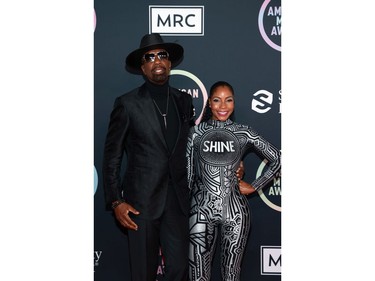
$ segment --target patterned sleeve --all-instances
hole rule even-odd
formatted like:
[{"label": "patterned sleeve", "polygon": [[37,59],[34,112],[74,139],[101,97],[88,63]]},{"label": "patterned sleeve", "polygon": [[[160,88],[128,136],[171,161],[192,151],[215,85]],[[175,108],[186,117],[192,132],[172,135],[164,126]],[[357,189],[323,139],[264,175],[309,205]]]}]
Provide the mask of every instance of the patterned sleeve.
[{"label": "patterned sleeve", "polygon": [[278,149],[272,144],[265,139],[254,130],[250,129],[249,132],[251,136],[251,140],[253,148],[257,155],[266,159],[267,161],[267,170],[258,178],[253,181],[252,186],[257,190],[262,188],[268,183],[276,176],[277,176],[281,169],[281,153],[279,149]]}]

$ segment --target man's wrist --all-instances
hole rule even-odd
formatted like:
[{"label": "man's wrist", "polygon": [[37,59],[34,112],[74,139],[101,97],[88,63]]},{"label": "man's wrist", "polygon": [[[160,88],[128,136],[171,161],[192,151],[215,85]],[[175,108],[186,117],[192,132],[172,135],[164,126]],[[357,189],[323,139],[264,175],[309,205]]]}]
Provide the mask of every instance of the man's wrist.
[{"label": "man's wrist", "polygon": [[112,202],[111,206],[112,210],[113,210],[121,204],[125,202],[125,201],[124,199],[120,199],[118,200],[117,200],[113,202]]}]

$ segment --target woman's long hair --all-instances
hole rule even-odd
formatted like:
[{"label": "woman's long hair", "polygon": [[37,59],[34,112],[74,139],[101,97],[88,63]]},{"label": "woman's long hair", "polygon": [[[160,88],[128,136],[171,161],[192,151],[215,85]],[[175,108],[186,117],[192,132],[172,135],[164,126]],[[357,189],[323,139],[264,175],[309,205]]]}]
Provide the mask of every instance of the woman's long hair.
[{"label": "woman's long hair", "polygon": [[[224,86],[229,88],[234,96],[234,90],[233,88],[228,82],[224,81],[217,81],[211,86],[208,99],[207,100],[206,103],[203,115],[201,121],[202,122],[206,122],[210,119],[212,118],[212,112],[210,106],[209,108],[209,104],[208,100],[209,98],[210,99],[212,95],[218,87],[222,87]],[[233,122],[234,120],[234,110],[233,112],[228,119],[231,119]]]}]

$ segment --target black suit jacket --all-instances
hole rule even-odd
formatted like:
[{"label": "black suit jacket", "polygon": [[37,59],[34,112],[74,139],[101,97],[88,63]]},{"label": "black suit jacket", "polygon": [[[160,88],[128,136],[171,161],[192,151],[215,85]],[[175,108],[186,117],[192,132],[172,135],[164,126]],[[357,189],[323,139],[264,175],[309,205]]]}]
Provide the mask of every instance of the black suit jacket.
[{"label": "black suit jacket", "polygon": [[[182,211],[187,215],[189,208],[189,190],[187,185],[186,164],[186,147],[189,128],[194,125],[192,99],[190,95],[170,87],[170,91],[179,117],[179,130],[177,140],[172,153],[169,152],[151,96],[145,85],[117,98],[111,115],[104,150],[103,175],[106,205],[110,206],[112,202],[122,198],[140,212],[139,218],[156,218],[161,215],[165,204],[168,186],[169,176],[170,174]],[[122,160],[125,152],[127,156],[127,162],[124,176],[120,176]]]}]

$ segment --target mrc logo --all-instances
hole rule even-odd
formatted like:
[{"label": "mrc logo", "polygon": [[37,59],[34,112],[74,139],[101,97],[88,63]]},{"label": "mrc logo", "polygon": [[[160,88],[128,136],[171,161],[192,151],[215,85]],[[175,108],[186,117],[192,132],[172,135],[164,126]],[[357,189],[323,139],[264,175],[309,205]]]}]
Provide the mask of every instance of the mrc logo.
[{"label": "mrc logo", "polygon": [[159,33],[165,36],[171,35],[200,36],[204,36],[204,6],[175,6],[153,5],[149,5],[149,33]]},{"label": "mrc logo", "polygon": [[261,246],[261,275],[281,275],[281,246]]}]

